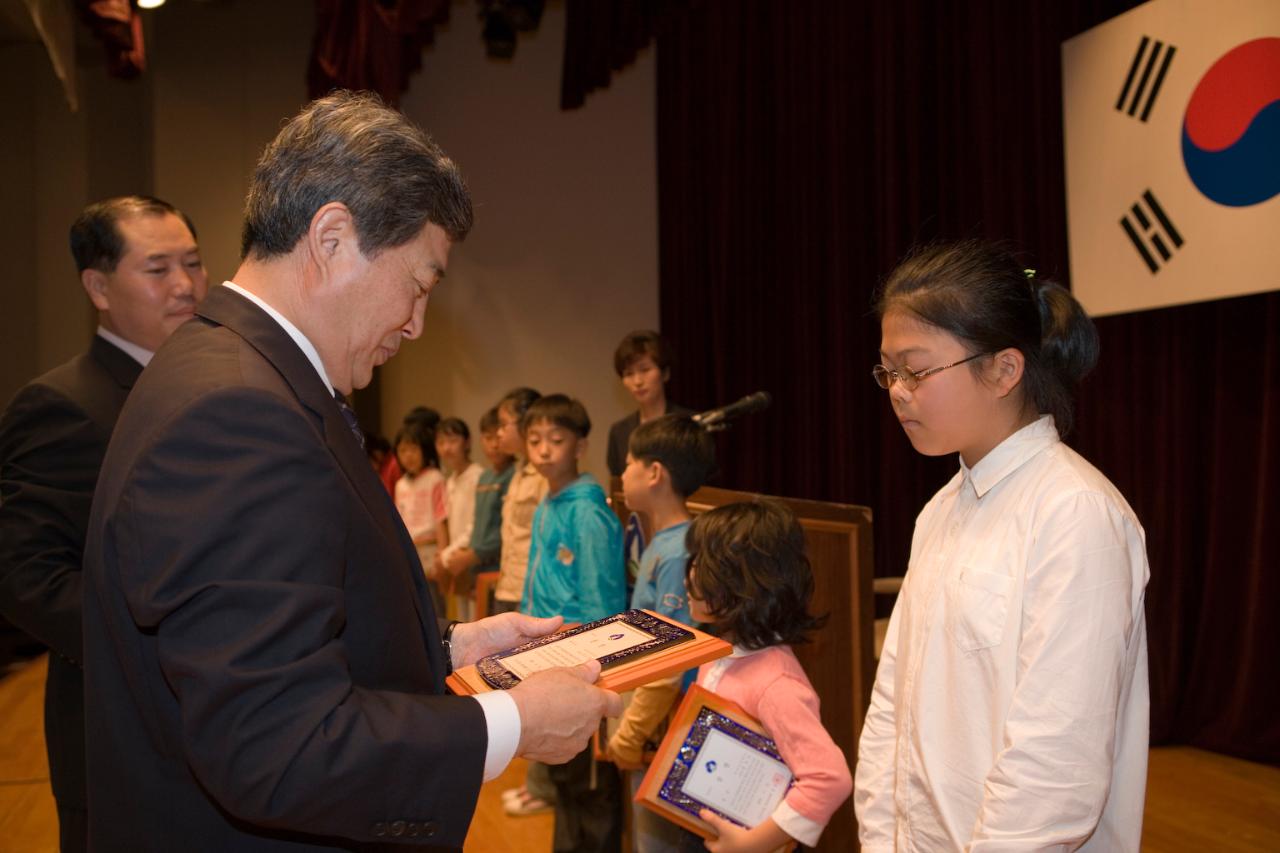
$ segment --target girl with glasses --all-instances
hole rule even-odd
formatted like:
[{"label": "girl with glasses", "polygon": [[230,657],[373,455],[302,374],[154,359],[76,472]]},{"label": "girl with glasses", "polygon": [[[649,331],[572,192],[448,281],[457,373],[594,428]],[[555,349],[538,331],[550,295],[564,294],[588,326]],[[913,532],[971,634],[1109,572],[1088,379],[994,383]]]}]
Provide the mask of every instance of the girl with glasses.
[{"label": "girl with glasses", "polygon": [[1145,791],[1149,706],[1144,595],[1149,574],[1143,528],[1123,497],[1101,473],[1059,439],[1071,428],[1073,388],[1098,360],[1098,338],[1092,322],[1067,290],[1036,278],[1000,248],[978,241],[930,245],[907,258],[888,278],[877,305],[882,327],[881,363],[873,372],[914,448],[925,455],[958,454],[959,471],[926,505],[917,519],[908,570],[889,627],[859,748],[854,797],[862,846],[865,851],[1006,850],[1138,851]]}]

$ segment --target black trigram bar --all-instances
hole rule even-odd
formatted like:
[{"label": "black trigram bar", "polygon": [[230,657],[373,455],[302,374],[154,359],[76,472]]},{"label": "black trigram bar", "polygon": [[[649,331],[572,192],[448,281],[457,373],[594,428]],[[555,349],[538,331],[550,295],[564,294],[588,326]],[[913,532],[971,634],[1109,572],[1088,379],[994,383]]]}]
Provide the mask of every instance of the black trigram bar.
[{"label": "black trigram bar", "polygon": [[[1120,220],[1120,225],[1152,274],[1159,271],[1161,262],[1169,262],[1174,251],[1182,247],[1186,242],[1149,188]],[[1159,260],[1153,255],[1151,248],[1159,255]]]},{"label": "black trigram bar", "polygon": [[[1139,119],[1143,122],[1147,121],[1177,48],[1157,40],[1148,52],[1148,47],[1152,45],[1152,38],[1143,35],[1136,51],[1115,106],[1116,111],[1125,111],[1131,117],[1135,116],[1141,103],[1142,109]],[[1135,77],[1138,77],[1137,86],[1133,86]],[[1148,94],[1147,87],[1150,82],[1151,86]],[[1137,72],[1142,68],[1140,78]],[[1156,75],[1152,81],[1153,70]]]}]

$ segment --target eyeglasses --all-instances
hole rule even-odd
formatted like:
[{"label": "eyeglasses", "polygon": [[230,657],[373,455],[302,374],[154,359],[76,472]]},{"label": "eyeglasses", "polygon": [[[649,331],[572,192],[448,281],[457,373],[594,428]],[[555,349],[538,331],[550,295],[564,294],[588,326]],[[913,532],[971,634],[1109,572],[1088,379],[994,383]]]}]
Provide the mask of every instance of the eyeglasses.
[{"label": "eyeglasses", "polygon": [[952,367],[960,365],[989,353],[978,353],[952,363],[918,372],[913,371],[905,367],[898,370],[891,370],[880,364],[875,365],[872,370],[872,376],[878,386],[886,390],[890,389],[895,382],[901,381],[906,391],[914,391],[922,380],[928,377]]}]

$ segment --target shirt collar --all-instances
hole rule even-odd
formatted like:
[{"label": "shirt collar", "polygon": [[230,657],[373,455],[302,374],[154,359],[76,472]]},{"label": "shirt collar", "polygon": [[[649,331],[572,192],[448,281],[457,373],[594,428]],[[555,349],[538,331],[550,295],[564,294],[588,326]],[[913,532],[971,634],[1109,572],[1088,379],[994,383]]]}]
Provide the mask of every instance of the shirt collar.
[{"label": "shirt collar", "polygon": [[144,367],[148,365],[155,353],[125,339],[102,326],[98,326],[96,334],[100,337],[124,352]]},{"label": "shirt collar", "polygon": [[1052,415],[1042,415],[1036,420],[1015,432],[990,451],[972,468],[966,466],[961,456],[960,463],[963,476],[972,483],[976,495],[979,499],[1001,481],[1041,452],[1060,441]]},{"label": "shirt collar", "polygon": [[325,386],[337,393],[328,377],[318,352],[310,341],[291,321],[258,296],[250,292],[230,281],[224,281],[222,286],[227,287],[257,305],[279,324],[300,349],[318,373]]},{"label": "shirt collar", "polygon": [[653,534],[652,539],[656,541],[659,537],[678,536],[682,537],[686,535],[688,529],[691,525],[691,521],[683,521],[665,528]]}]

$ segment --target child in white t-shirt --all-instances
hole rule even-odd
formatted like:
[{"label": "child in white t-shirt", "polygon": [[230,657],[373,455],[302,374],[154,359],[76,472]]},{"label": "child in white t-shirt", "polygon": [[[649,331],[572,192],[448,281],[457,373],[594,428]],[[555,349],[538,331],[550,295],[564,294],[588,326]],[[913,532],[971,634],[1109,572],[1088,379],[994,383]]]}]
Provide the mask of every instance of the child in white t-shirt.
[{"label": "child in white t-shirt", "polygon": [[456,552],[468,547],[475,519],[476,488],[484,468],[470,460],[470,432],[466,423],[459,418],[449,417],[440,422],[436,429],[435,446],[444,470],[448,472],[445,484],[445,500],[447,516],[450,521],[449,540],[446,546],[439,548],[435,557],[434,574],[442,589],[446,589],[447,602],[451,610],[448,617],[468,621],[474,618],[471,596],[473,577],[467,572],[451,573],[448,568],[451,563],[461,568],[463,564],[449,558]]}]

